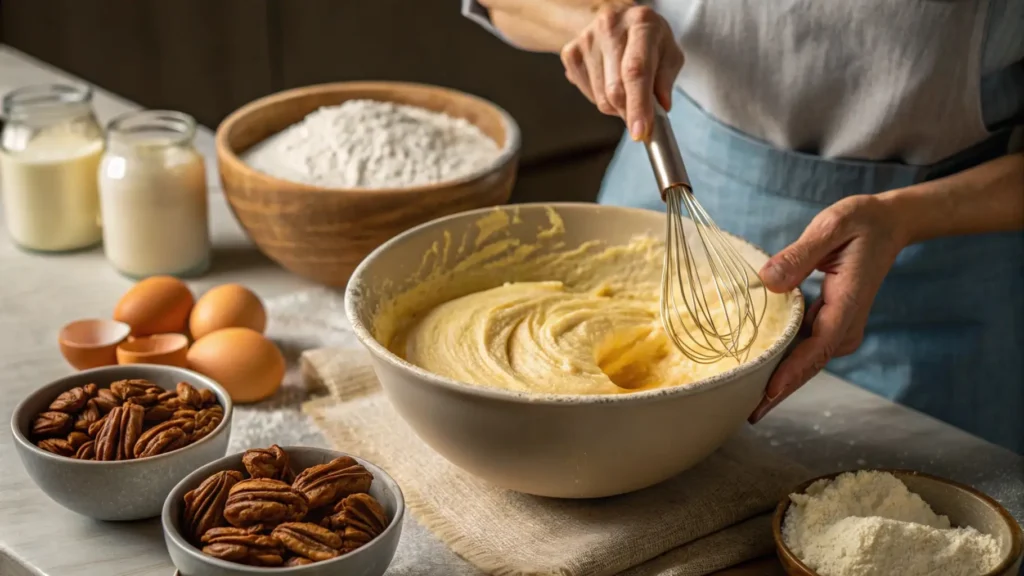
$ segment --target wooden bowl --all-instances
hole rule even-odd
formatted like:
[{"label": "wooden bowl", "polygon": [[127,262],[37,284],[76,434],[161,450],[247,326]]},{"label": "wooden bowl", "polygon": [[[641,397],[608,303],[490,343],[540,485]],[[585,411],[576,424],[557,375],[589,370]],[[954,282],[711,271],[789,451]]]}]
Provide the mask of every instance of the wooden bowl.
[{"label": "wooden bowl", "polygon": [[[995,536],[1007,553],[1002,562],[993,570],[980,576],[1016,576],[1019,572],[1024,552],[1024,538],[1020,527],[1009,512],[992,498],[968,486],[934,476],[914,471],[904,470],[881,469],[876,471],[891,473],[904,483],[910,491],[919,495],[938,514],[948,516],[953,526],[972,526],[980,532]],[[795,576],[820,576],[796,557],[784,542],[782,535],[782,525],[791,502],[788,494],[777,506],[773,520],[773,536],[778,557],[788,575]],[[809,480],[796,488],[790,493],[804,493],[812,483],[822,480],[832,480],[842,473],[835,473]]]},{"label": "wooden bowl", "polygon": [[[217,129],[216,142],[219,170],[224,191],[233,212],[249,236],[264,254],[290,271],[326,285],[344,287],[357,264],[376,247],[405,230],[434,219],[467,210],[507,203],[515,180],[520,149],[520,130],[508,112],[478,97],[442,87],[392,82],[343,82],[299,88],[278,93],[253,101],[228,116]],[[238,156],[247,149],[299,121],[320,107],[336,105],[351,99],[368,99],[413,105],[462,118],[476,125],[499,145],[502,153],[490,167],[462,179],[430,185],[395,189],[333,189],[282,180],[251,169]]]}]

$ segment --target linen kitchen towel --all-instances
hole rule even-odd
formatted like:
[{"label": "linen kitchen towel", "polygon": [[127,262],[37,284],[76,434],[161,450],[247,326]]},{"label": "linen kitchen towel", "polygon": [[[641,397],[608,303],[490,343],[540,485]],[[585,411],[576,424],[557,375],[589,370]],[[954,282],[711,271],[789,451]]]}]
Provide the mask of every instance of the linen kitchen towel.
[{"label": "linen kitchen towel", "polygon": [[366,458],[386,468],[403,489],[410,513],[455,552],[487,573],[501,575],[555,574],[559,575],[696,576],[710,573],[771,553],[770,512],[787,490],[807,477],[805,470],[778,455],[746,428],[702,463],[679,476],[654,487],[631,494],[596,500],[558,500],[527,495],[495,487],[452,465],[422,442],[392,407],[378,384],[366,352],[360,348],[330,348],[306,351],[302,357],[302,371],[310,386],[326,390],[328,395],[306,403],[304,408],[336,448]]}]

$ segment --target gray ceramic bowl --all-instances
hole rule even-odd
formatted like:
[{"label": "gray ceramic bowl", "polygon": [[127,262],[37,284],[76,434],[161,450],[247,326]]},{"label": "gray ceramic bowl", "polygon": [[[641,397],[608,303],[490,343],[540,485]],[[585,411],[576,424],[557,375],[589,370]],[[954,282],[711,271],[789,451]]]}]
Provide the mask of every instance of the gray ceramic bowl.
[{"label": "gray ceramic bowl", "polygon": [[[42,386],[19,404],[13,414],[11,425],[17,451],[29,476],[53,500],[72,511],[98,520],[119,521],[139,520],[158,516],[167,495],[177,483],[195,469],[224,455],[229,442],[233,409],[230,397],[222,387],[212,380],[189,370],[170,366],[137,364],[133,365],[103,367],[79,372]],[[55,455],[37,447],[28,440],[31,423],[36,414],[44,410],[60,393],[91,382],[103,387],[115,381],[129,378],[145,378],[166,389],[174,389],[177,383],[184,381],[199,389],[208,389],[213,391],[224,410],[224,419],[213,432],[198,442],[175,451],[144,459],[107,462],[77,460]]]},{"label": "gray ceramic bowl", "polygon": [[[522,246],[540,246],[530,256],[573,248],[594,240],[611,245],[624,245],[638,235],[665,238],[665,214],[653,211],[588,204],[528,204],[467,212],[436,220],[403,233],[374,251],[356,270],[345,293],[346,313],[360,342],[369,350],[377,376],[395,409],[427,444],[458,467],[499,486],[541,496],[572,498],[602,497],[634,491],[659,483],[693,466],[725,443],[746,420],[761,398],[768,379],[796,334],[803,316],[803,300],[798,290],[789,294],[790,313],[784,333],[762,355],[719,375],[690,385],[613,395],[528,394],[470,384],[443,377],[416,366],[393,354],[373,333],[376,315],[388,300],[417,283],[416,275],[432,262],[443,267],[444,299],[514,281],[562,280],[527,270],[526,275],[512,266],[498,279],[493,272],[494,253],[480,266],[473,264],[474,246],[495,247],[510,255]],[[762,250],[735,238],[735,247],[757,268],[769,258]],[[551,211],[559,215],[565,229],[552,235]],[[493,224],[504,220],[512,223],[504,228]]]},{"label": "gray ceramic bowl", "polygon": [[[1007,510],[990,497],[968,486],[945,479],[915,471],[901,470],[878,470],[891,473],[903,482],[911,492],[918,494],[938,514],[948,516],[952,525],[961,527],[970,526],[997,539],[1005,552],[1005,558],[995,569],[981,576],[1015,576],[1019,575],[1024,555],[1024,536],[1020,527]],[[794,576],[817,576],[816,572],[807,567],[787,546],[782,535],[782,529],[791,500],[788,496],[781,500],[776,509],[773,520],[773,536],[778,556],[787,574]],[[841,473],[835,473],[810,480],[793,489],[793,493],[804,493],[811,484],[820,480],[832,480]]]},{"label": "gray ceramic bowl", "polygon": [[[381,535],[354,551],[334,559],[300,567],[282,568],[253,567],[221,560],[205,555],[185,539],[180,529],[184,495],[214,473],[225,470],[245,471],[240,452],[217,460],[188,475],[168,495],[162,511],[162,522],[166,546],[173,562],[182,576],[233,576],[269,573],[310,576],[344,575],[349,576],[383,576],[394,556],[401,536],[406,504],[400,488],[387,472],[375,465],[358,457],[352,456],[374,475],[370,493],[384,508],[391,522]],[[282,446],[289,456],[293,467],[296,471],[327,462],[348,454],[323,448]]]}]

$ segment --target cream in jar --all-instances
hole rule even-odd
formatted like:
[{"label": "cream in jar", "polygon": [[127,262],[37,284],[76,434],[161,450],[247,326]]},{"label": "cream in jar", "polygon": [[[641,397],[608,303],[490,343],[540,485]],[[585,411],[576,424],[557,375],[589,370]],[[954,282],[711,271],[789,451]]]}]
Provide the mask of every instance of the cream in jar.
[{"label": "cream in jar", "polygon": [[131,277],[138,278],[154,275],[192,276],[204,272],[209,264],[210,249],[206,176],[204,159],[192,145],[197,124],[189,115],[171,111],[142,111],[125,114],[111,121],[107,129],[107,149],[101,162],[99,176],[105,256],[119,272]]},{"label": "cream in jar", "polygon": [[28,250],[47,252],[71,251],[92,246],[100,242],[99,205],[96,174],[103,148],[102,131],[96,120],[91,107],[91,92],[88,88],[60,85],[27,86],[4,96],[2,107],[7,121],[0,139],[0,184],[8,233],[16,244]]}]

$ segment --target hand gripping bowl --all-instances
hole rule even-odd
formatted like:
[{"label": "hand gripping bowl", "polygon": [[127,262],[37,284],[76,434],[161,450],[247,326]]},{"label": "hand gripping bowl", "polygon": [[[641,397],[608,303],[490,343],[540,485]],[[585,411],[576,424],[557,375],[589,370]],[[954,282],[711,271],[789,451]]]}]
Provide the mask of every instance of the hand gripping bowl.
[{"label": "hand gripping bowl", "polygon": [[[358,337],[370,353],[378,379],[399,414],[427,444],[457,466],[489,482],[513,490],[547,497],[586,498],[623,494],[657,484],[693,466],[719,448],[743,424],[760,399],[770,375],[795,337],[803,315],[803,301],[798,290],[787,295],[789,314],[784,333],[764,353],[720,375],[686,386],[612,395],[547,395],[520,393],[457,382],[414,366],[389,351],[371,331],[382,304],[409,287],[424,263],[425,251],[440,246],[460,245],[459,238],[472,238],[462,246],[475,246],[483,236],[494,237],[494,230],[480,224],[496,210],[504,212],[514,224],[501,231],[513,241],[532,246],[550,232],[550,211],[554,210],[565,225],[558,238],[569,248],[597,239],[609,245],[625,244],[640,234],[664,239],[665,215],[652,211],[587,204],[533,204],[472,211],[436,220],[408,231],[377,248],[357,267],[345,295],[346,312]],[[737,239],[737,246],[756,268],[768,258],[762,251]],[[467,249],[440,261],[449,271],[473,253]],[[454,287],[467,269],[463,267],[451,280]],[[507,281],[540,279],[511,277]],[[473,285],[466,293],[483,288]]]}]

